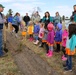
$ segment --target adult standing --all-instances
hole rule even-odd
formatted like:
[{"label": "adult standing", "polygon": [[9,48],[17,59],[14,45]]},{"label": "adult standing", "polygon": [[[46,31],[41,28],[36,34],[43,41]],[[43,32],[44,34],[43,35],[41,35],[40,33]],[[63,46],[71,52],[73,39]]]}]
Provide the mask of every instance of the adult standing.
[{"label": "adult standing", "polygon": [[45,23],[45,28],[47,28],[47,26],[50,22],[53,23],[53,17],[51,17],[49,12],[47,12],[49,11],[45,12],[45,16],[43,17],[42,22]]},{"label": "adult standing", "polygon": [[71,21],[74,21],[76,24],[76,5],[73,6],[74,11],[72,12]]},{"label": "adult standing", "polygon": [[34,24],[37,22],[40,22],[41,18],[38,11],[36,11],[36,12],[32,14],[31,19]]},{"label": "adult standing", "polygon": [[56,11],[56,16],[54,18],[54,26],[56,27],[58,23],[61,23],[61,18],[58,11],[57,13]]},{"label": "adult standing", "polygon": [[27,27],[29,20],[30,22],[30,16],[29,18],[28,13],[26,13],[26,14],[23,18],[24,21]]},{"label": "adult standing", "polygon": [[3,43],[2,39],[3,31],[4,19],[3,14],[1,12],[3,12],[4,8],[4,7],[1,3],[0,5],[0,57],[5,56],[4,51],[3,53],[3,48],[2,47]]}]

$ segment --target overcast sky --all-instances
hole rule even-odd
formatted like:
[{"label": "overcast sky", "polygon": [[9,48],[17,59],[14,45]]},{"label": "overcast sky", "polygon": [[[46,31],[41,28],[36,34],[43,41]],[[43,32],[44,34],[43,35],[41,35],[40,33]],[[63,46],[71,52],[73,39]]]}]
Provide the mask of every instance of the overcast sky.
[{"label": "overcast sky", "polygon": [[14,13],[13,14],[17,13],[15,12],[20,12],[21,15],[24,16],[26,12],[29,13],[29,16],[32,12],[33,8],[38,7],[40,7],[41,10],[40,15],[43,16],[46,11],[49,11],[51,16],[55,16],[55,12],[58,11],[62,17],[62,15],[64,15],[69,17],[71,14],[73,10],[73,5],[75,5],[76,1],[76,0],[0,0],[0,4],[3,4],[5,6],[4,13],[5,15],[7,13],[8,9],[12,9]]}]

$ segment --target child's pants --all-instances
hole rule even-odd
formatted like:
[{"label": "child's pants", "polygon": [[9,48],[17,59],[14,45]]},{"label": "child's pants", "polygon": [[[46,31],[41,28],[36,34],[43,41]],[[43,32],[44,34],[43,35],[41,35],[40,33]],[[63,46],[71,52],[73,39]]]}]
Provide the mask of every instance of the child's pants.
[{"label": "child's pants", "polygon": [[34,39],[37,40],[38,40],[38,35],[34,35]]},{"label": "child's pants", "polygon": [[50,49],[53,53],[53,46],[49,46],[49,51]]},{"label": "child's pants", "polygon": [[57,51],[60,51],[60,44],[56,44],[57,46]]},{"label": "child's pants", "polygon": [[71,55],[67,55],[67,58],[66,65],[69,70],[73,69],[72,68],[72,56]]},{"label": "child's pants", "polygon": [[11,25],[15,28],[15,32],[18,33],[19,29],[19,26],[13,25]]}]

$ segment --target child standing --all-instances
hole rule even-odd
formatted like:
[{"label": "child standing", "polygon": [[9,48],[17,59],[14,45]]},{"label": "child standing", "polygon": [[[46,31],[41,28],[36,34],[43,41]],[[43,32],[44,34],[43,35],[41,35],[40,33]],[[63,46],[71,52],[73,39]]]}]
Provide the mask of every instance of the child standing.
[{"label": "child standing", "polygon": [[66,49],[67,59],[65,67],[67,68],[64,68],[65,72],[70,71],[72,71],[72,57],[75,53],[76,41],[76,24],[72,24],[74,23],[70,24],[69,25],[69,29],[68,27],[69,31],[69,37],[67,38]]},{"label": "child standing", "polygon": [[42,39],[42,43],[40,47],[41,47],[45,46],[46,50],[46,53],[50,52],[48,51],[49,49],[47,42],[48,28],[46,27],[45,26],[44,34],[42,35],[44,35]]},{"label": "child standing", "polygon": [[36,44],[38,44],[40,41],[40,47],[42,43],[42,39],[44,35],[44,26],[45,24],[44,23],[40,23],[40,29],[38,37],[37,43],[33,43]]},{"label": "child standing", "polygon": [[22,39],[24,39],[26,35],[27,28],[25,26],[22,31]]},{"label": "child standing", "polygon": [[45,28],[44,33],[44,35],[42,39],[42,43],[40,47],[43,47],[45,43],[46,49],[47,51],[46,52],[48,53],[48,49],[49,51],[48,46],[46,43],[47,43],[46,39],[47,41],[48,29],[47,27],[43,27]]},{"label": "child standing", "polygon": [[45,24],[43,22],[42,24],[41,22],[40,27],[39,36],[38,34],[40,45],[39,45],[40,47],[42,43],[42,39],[44,35],[44,28]]},{"label": "child standing", "polygon": [[53,53],[53,49],[54,41],[54,33],[55,35],[54,30],[54,25],[51,23],[49,23],[47,27],[48,29],[47,42],[47,44],[49,48],[47,55],[48,57],[52,57]]},{"label": "child standing", "polygon": [[67,60],[65,48],[66,48],[66,41],[68,36],[68,32],[67,27],[66,25],[64,31],[63,29],[62,38],[62,50],[63,54],[62,59],[63,61]]},{"label": "child standing", "polygon": [[62,41],[62,24],[60,23],[58,23],[56,27],[57,31],[56,29],[55,38],[56,45],[57,47],[56,52],[60,52],[60,45]]},{"label": "child standing", "polygon": [[35,40],[34,44],[37,44],[39,42],[38,39],[38,35],[40,30],[40,26],[38,21],[37,20],[34,26],[34,40]]},{"label": "child standing", "polygon": [[29,31],[27,31],[30,36],[29,40],[32,41],[33,41],[33,36],[34,30],[34,26],[32,21],[29,21],[28,30]]}]

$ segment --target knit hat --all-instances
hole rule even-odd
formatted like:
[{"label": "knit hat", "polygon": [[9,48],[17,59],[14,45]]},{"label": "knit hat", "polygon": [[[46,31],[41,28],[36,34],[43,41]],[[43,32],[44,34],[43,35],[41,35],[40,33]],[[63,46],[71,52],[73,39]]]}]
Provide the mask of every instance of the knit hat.
[{"label": "knit hat", "polygon": [[54,30],[54,25],[50,22],[47,27],[50,32],[53,28]]},{"label": "knit hat", "polygon": [[1,3],[0,6],[0,7],[5,8]]}]

